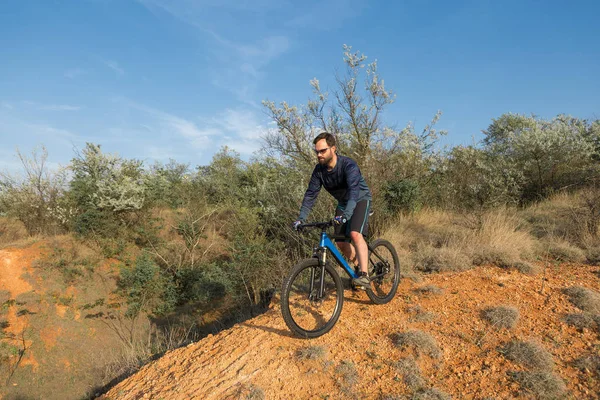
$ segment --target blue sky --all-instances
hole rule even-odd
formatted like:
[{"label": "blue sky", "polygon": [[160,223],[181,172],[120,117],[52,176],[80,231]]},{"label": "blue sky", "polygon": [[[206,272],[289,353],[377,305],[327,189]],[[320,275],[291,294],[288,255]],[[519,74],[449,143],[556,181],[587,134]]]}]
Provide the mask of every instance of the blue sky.
[{"label": "blue sky", "polygon": [[15,148],[27,153],[40,144],[46,145],[52,165],[67,164],[74,154],[73,150],[89,142],[100,143],[105,151],[143,160],[149,164],[171,158],[194,165],[204,165],[225,144],[248,157],[261,146],[260,136],[271,126],[260,102],[265,99],[303,105],[311,94],[310,79],[317,77],[326,91],[335,89],[334,72],[344,70],[342,45],[347,44],[378,61],[380,74],[398,99],[383,115],[387,124],[403,127],[410,121],[421,129],[439,109],[444,113],[438,126],[450,132],[443,142],[451,145],[476,142],[492,119],[506,112],[532,113],[548,119],[562,112],[584,118],[600,118],[600,1],[400,1],[322,0],[318,1],[253,0],[5,0],[0,3],[0,170],[16,167]]}]

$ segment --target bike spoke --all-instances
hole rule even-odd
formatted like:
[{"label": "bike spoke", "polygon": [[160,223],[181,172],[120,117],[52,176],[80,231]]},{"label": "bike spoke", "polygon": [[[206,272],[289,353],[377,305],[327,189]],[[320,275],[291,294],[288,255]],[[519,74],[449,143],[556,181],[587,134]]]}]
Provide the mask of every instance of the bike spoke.
[{"label": "bike spoke", "polygon": [[380,304],[387,302],[394,296],[398,283],[400,269],[395,251],[389,242],[383,241],[378,241],[371,249],[369,257],[369,274],[371,278],[370,293],[368,292],[370,298],[377,303]]},{"label": "bike spoke", "polygon": [[334,316],[337,304],[336,290],[336,286],[332,277],[326,271],[324,283],[324,292],[322,297],[319,297],[320,279],[320,271],[317,267],[314,274],[315,278],[312,293],[310,290],[311,268],[305,268],[296,276],[290,290],[288,298],[290,314],[295,323],[302,329],[308,331],[312,331],[319,330],[329,322]]}]

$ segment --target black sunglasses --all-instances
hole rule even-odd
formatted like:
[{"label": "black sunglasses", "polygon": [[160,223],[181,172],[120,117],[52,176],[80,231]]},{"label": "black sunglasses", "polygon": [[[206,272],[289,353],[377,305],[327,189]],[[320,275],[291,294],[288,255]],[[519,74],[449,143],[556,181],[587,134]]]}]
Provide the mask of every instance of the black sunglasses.
[{"label": "black sunglasses", "polygon": [[321,155],[325,154],[326,151],[330,149],[330,147],[326,148],[319,150],[314,149],[316,150],[314,150],[315,154],[321,154]]}]

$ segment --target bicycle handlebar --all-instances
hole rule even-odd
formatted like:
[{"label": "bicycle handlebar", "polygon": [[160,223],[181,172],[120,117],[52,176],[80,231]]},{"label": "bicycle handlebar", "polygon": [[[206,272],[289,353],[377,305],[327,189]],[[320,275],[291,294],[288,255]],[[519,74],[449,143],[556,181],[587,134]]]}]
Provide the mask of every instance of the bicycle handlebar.
[{"label": "bicycle handlebar", "polygon": [[333,220],[328,220],[330,221],[322,222],[304,223],[299,225],[298,227],[299,229],[308,228],[314,227],[323,229],[328,227],[333,226]]}]

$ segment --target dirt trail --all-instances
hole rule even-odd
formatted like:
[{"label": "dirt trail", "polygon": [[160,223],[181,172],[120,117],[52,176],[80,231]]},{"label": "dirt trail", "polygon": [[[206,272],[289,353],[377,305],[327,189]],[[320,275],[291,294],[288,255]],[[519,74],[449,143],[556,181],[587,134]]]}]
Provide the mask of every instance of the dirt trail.
[{"label": "dirt trail", "polygon": [[[276,304],[265,314],[183,348],[172,351],[113,388],[103,399],[218,399],[261,398],[257,393],[264,393],[264,399],[331,399],[344,398],[379,399],[386,395],[398,395],[411,393],[393,363],[409,355],[393,346],[390,334],[411,329],[424,330],[435,338],[444,354],[437,360],[422,356],[416,360],[429,387],[434,387],[458,398],[509,398],[522,397],[517,384],[511,381],[507,372],[524,369],[504,358],[498,351],[499,346],[513,339],[535,339],[554,356],[556,373],[564,379],[572,398],[599,398],[600,384],[598,377],[574,368],[571,363],[581,355],[600,352],[600,342],[597,334],[587,330],[580,332],[564,323],[563,318],[566,313],[579,312],[560,290],[565,287],[579,284],[600,291],[600,280],[595,266],[563,265],[549,268],[542,293],[542,275],[530,276],[494,267],[483,267],[463,272],[428,276],[425,281],[418,283],[404,280],[395,299],[387,305],[379,306],[371,304],[365,294],[347,292],[341,319],[331,332],[317,339],[305,340],[292,337],[286,327]],[[485,306],[512,305],[520,310],[520,320],[513,330],[492,328],[480,318],[480,312]],[[327,355],[315,360],[299,360],[297,351],[308,346],[323,346]],[[427,285],[437,285],[443,293],[435,295],[418,294],[414,289]],[[351,362],[357,373],[352,377],[352,368],[343,368]],[[416,318],[417,304],[420,315],[428,318]]]}]

